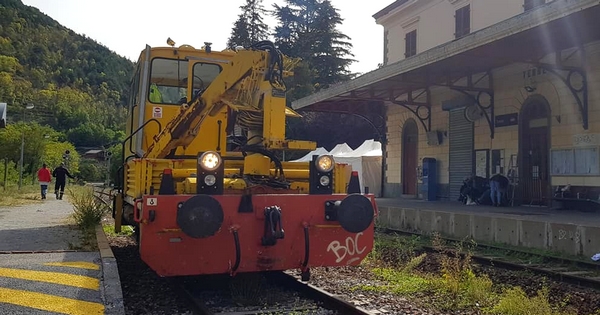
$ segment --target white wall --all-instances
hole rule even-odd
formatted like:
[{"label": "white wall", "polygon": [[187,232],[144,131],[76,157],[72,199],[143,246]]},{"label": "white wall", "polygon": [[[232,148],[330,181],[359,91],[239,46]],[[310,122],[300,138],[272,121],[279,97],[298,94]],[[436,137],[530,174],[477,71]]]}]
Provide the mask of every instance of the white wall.
[{"label": "white wall", "polygon": [[387,36],[388,43],[387,58],[388,64],[396,62],[404,59],[405,47],[404,37],[407,32],[417,29],[417,54],[425,51],[455,39],[455,11],[470,3],[471,11],[471,33],[480,30],[524,12],[524,0],[411,0],[376,20],[377,24],[382,25]]}]

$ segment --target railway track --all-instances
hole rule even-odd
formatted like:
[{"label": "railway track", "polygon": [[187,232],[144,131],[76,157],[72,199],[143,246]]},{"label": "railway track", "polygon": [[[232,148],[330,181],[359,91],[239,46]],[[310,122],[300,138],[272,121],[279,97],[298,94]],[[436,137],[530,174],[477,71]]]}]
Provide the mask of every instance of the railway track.
[{"label": "railway track", "polygon": [[95,197],[100,201],[106,205],[110,207],[112,204],[112,198],[113,188],[100,184],[90,184],[93,190]]},{"label": "railway track", "polygon": [[[247,315],[270,314],[320,314],[353,315],[370,315],[373,314],[312,285],[302,282],[292,274],[284,272],[271,272],[263,274],[239,275],[235,276],[246,278],[238,282],[235,278],[223,279],[230,276],[217,276],[189,277],[175,281],[180,290],[194,306],[195,315]],[[246,303],[237,302],[231,297],[247,289],[249,296],[242,298]],[[256,285],[257,280],[263,283],[260,287]],[[243,281],[250,283],[250,289]],[[229,284],[226,288],[223,284]],[[263,281],[258,280],[259,276]]]},{"label": "railway track", "polygon": [[[301,281],[300,277],[288,272],[269,272],[264,274],[238,275],[233,278],[228,275],[218,276],[181,277],[169,279],[170,284],[188,301],[195,315],[225,315],[294,314],[368,315],[372,313],[319,288]],[[112,203],[112,188],[101,185],[92,185],[95,196],[99,201],[110,207]],[[232,289],[238,293],[254,294],[252,303],[241,303],[232,299]],[[244,279],[234,284],[239,277],[244,277]],[[261,287],[256,286],[257,281],[261,281]]]},{"label": "railway track", "polygon": [[[525,250],[511,249],[497,246],[477,244],[477,248],[499,251],[505,251],[535,257],[536,257],[544,262],[538,263],[531,263],[528,261],[518,263],[500,255],[472,254],[470,256],[472,260],[479,264],[511,270],[526,271],[544,275],[552,279],[559,281],[593,289],[600,290],[600,263],[595,263],[552,256],[533,253]],[[423,236],[422,234],[391,229],[378,229],[379,232],[389,235],[395,234],[400,235],[415,236]],[[421,245],[422,249],[428,252],[438,252],[440,251],[432,246]],[[448,253],[454,255],[461,255],[461,253],[448,249],[443,249]],[[451,242],[459,242],[460,240],[442,237],[443,240]]]}]

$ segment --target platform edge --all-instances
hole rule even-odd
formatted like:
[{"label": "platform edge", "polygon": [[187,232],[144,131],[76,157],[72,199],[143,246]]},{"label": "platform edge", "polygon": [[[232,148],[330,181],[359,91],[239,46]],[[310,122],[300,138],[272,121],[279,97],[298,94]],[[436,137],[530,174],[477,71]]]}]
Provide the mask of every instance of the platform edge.
[{"label": "platform edge", "polygon": [[102,299],[105,306],[105,310],[104,314],[109,315],[125,315],[122,290],[118,269],[117,262],[111,249],[101,224],[96,225],[96,239],[101,258],[102,266],[102,284],[103,288],[102,293]]}]

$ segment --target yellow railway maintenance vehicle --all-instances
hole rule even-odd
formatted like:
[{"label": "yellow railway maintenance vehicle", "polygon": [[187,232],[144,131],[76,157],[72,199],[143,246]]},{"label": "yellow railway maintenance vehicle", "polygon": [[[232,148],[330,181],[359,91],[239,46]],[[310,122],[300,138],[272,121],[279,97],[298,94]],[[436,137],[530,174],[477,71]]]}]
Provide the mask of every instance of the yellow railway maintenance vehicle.
[{"label": "yellow railway maintenance vehicle", "polygon": [[335,163],[332,155],[314,156],[312,162],[298,163],[280,161],[277,152],[297,150],[311,151],[317,146],[314,142],[290,140],[285,137],[286,117],[300,117],[286,105],[286,88],[284,80],[297,61],[286,57],[269,41],[259,42],[245,49],[213,51],[209,42],[200,50],[187,45],[177,47],[169,38],[169,47],[147,47],[141,53],[133,80],[126,139],[123,143],[124,164],[120,171],[118,191],[112,206],[116,232],[120,231],[122,224],[135,226],[141,257],[159,276],[176,276],[300,269],[304,279],[308,281],[310,266],[338,266],[359,264],[373,248],[374,218],[377,212],[374,195],[347,194],[349,165]]}]

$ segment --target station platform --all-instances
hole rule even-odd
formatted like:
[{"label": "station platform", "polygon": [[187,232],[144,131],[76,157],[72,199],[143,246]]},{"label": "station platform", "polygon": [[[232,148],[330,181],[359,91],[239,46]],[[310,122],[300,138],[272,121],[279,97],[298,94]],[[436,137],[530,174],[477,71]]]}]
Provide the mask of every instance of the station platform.
[{"label": "station platform", "polygon": [[0,315],[9,314],[62,314],[83,315],[124,314],[123,300],[116,262],[101,229],[97,232],[99,250],[83,251],[81,234],[71,221],[70,216],[73,211],[72,205],[66,200],[56,200],[49,193],[49,198],[39,203],[23,206],[7,208],[0,208]]},{"label": "station platform", "polygon": [[497,207],[478,205],[465,205],[459,202],[445,201],[428,201],[413,199],[399,199],[377,198],[379,213],[377,220],[378,225],[392,229],[423,234],[438,232],[442,235],[456,239],[471,237],[477,242],[490,245],[503,244],[528,248],[547,250],[558,253],[579,256],[587,260],[600,251],[600,213],[584,212],[568,210],[558,210],[537,206]]}]

